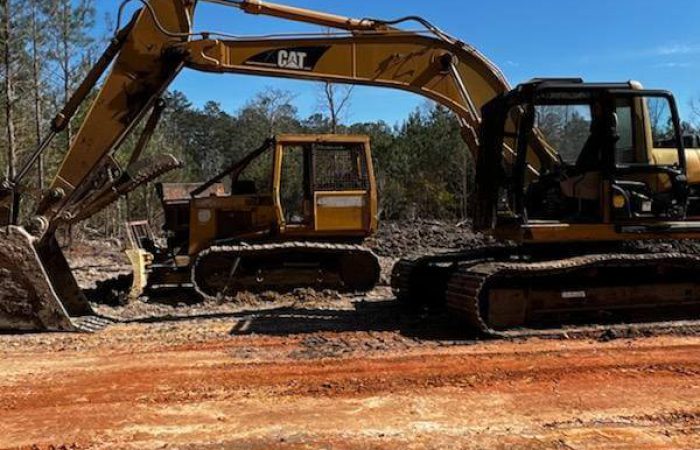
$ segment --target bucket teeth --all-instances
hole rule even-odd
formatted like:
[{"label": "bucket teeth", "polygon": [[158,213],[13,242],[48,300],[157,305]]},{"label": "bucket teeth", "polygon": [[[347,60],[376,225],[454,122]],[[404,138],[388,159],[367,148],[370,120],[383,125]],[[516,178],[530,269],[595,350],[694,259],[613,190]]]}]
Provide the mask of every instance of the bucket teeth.
[{"label": "bucket teeth", "polygon": [[96,316],[86,316],[82,317],[78,317],[71,319],[76,331],[90,333],[98,332],[115,323],[113,320],[107,318]]}]

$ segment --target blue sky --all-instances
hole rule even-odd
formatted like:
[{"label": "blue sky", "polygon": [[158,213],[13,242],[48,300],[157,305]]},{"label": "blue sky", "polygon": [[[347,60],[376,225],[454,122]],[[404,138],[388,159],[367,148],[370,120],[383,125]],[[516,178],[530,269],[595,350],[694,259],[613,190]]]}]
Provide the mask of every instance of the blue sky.
[{"label": "blue sky", "polygon": [[[499,66],[513,85],[534,77],[551,76],[580,76],[589,81],[611,81],[640,80],[646,87],[669,89],[676,94],[684,118],[691,119],[688,104],[691,98],[700,98],[700,0],[493,0],[489,1],[475,0],[277,0],[281,3],[356,17],[372,17],[388,19],[411,14],[424,16],[451,34],[476,47]],[[236,111],[256,93],[271,85],[295,93],[294,103],[303,117],[319,110],[319,88],[314,83],[244,76],[201,74],[187,71],[180,76],[171,87],[182,91],[198,106],[215,99],[228,111]],[[416,95],[378,88],[356,88],[346,122],[383,120],[392,124],[400,121],[425,101]],[[306,31],[313,28],[300,24],[245,14],[236,9],[202,3],[198,11],[196,26],[198,30],[226,31],[235,34],[261,34],[285,31]],[[103,26],[103,15],[109,13],[114,15],[121,0],[98,0],[99,26]]]}]

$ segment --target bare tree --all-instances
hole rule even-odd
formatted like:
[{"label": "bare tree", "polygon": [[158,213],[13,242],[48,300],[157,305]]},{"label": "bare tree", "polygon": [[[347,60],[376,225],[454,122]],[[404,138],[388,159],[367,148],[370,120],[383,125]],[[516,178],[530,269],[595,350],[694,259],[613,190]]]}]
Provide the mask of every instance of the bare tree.
[{"label": "bare tree", "polygon": [[14,178],[16,173],[16,156],[17,149],[15,129],[15,98],[13,56],[14,56],[13,39],[14,39],[12,18],[13,16],[13,5],[11,0],[3,0],[2,5],[2,40],[3,56],[4,84],[5,110],[7,149],[7,178]]},{"label": "bare tree", "polygon": [[[76,54],[85,55],[89,53],[89,47],[93,41],[86,31],[93,24],[95,11],[92,0],[52,0],[48,3],[56,10],[55,18],[50,22],[53,45],[50,55],[57,66],[61,79],[61,87],[64,103],[68,103],[75,82],[80,76],[80,69],[85,67],[85,57],[76,63]],[[69,122],[66,132],[66,149],[70,146],[73,134],[73,128]],[[75,50],[82,49],[82,53]]]},{"label": "bare tree", "polygon": [[[344,114],[349,106],[352,93],[354,89],[354,85],[338,85],[327,80],[322,86],[321,112],[326,114],[330,121],[330,132],[337,133],[339,124],[342,119]],[[330,34],[333,30],[328,28],[326,33]]]},{"label": "bare tree", "polygon": [[656,98],[647,98],[646,101],[653,136],[659,136],[663,134],[664,127],[668,126],[667,120],[668,118],[668,105],[665,100]]},{"label": "bare tree", "polygon": [[257,95],[252,103],[253,107],[259,108],[267,120],[269,132],[269,136],[273,135],[278,131],[279,119],[285,116],[289,116],[294,108],[291,104],[295,97],[291,92],[269,87],[265,92]]},{"label": "bare tree", "polygon": [[338,127],[342,119],[344,114],[349,106],[354,86],[339,85],[326,81],[323,85],[323,99],[321,107],[327,115],[330,120],[331,133],[337,133]]},{"label": "bare tree", "polygon": [[700,130],[700,97],[698,97],[698,98],[690,100],[690,105],[692,116],[692,120],[695,126],[695,128]]}]

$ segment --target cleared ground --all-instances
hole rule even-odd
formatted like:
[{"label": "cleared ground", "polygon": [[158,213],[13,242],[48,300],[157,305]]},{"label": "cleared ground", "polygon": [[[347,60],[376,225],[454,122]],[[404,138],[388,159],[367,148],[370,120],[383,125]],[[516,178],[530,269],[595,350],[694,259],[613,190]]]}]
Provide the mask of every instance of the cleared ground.
[{"label": "cleared ground", "polygon": [[[594,330],[585,338],[532,339],[511,341],[480,341],[466,334],[447,315],[410,313],[398,306],[385,286],[365,297],[351,297],[305,290],[288,295],[239,296],[236,302],[198,304],[188,295],[156,297],[123,306],[95,305],[100,313],[127,321],[95,334],[0,335],[0,448],[57,449],[126,448],[363,449],[484,448],[577,449],[700,449],[700,336],[688,328],[657,334],[626,330]],[[82,247],[69,255],[83,287],[126,271],[119,253]],[[405,244],[401,227],[383,237],[382,248],[399,249],[382,253],[387,269]],[[109,302],[104,290],[91,293],[94,299]]]}]

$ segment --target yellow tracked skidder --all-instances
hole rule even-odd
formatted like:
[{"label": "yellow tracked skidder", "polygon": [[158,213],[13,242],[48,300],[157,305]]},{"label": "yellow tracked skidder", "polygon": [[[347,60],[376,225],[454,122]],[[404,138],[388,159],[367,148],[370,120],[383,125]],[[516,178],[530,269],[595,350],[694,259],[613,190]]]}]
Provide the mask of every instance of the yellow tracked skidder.
[{"label": "yellow tracked skidder", "polygon": [[[164,211],[167,246],[157,247],[148,222],[127,223],[128,246],[127,253],[134,268],[134,280],[131,295],[137,298],[145,288],[192,286],[204,297],[215,297],[243,290],[254,291],[311,286],[317,288],[356,291],[370,290],[379,281],[380,271],[378,259],[371,251],[360,246],[363,239],[376,231],[377,196],[368,136],[339,135],[281,135],[267,141],[260,147],[223,170],[209,181],[200,184],[180,183],[158,184],[157,189]],[[254,172],[264,170],[262,177]]]}]

